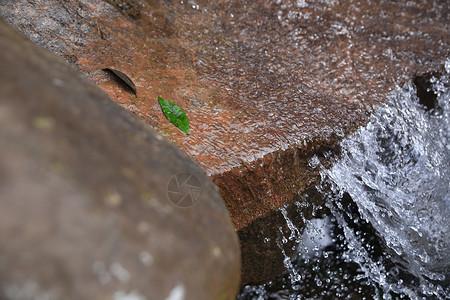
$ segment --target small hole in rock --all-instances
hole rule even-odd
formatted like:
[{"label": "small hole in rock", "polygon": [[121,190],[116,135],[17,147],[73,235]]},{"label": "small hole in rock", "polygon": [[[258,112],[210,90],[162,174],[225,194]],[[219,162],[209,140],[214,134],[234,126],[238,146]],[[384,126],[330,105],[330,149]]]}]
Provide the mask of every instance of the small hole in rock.
[{"label": "small hole in rock", "polygon": [[430,79],[433,77],[439,77],[439,74],[435,73],[426,73],[428,74],[419,75],[414,78],[413,82],[417,89],[417,95],[419,99],[419,103],[425,106],[425,108],[427,111],[438,108],[437,96],[432,89],[432,84]]}]

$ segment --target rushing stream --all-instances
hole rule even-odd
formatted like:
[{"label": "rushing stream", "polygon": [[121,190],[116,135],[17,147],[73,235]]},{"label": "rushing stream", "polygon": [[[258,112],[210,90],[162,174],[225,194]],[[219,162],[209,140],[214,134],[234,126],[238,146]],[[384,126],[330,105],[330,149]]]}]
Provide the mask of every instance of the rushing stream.
[{"label": "rushing stream", "polygon": [[[285,264],[289,271],[276,279],[261,286],[245,286],[237,299],[450,299],[450,131],[450,93],[449,84],[450,60],[446,61],[444,75],[429,78],[431,90],[422,91],[428,99],[419,99],[416,85],[406,84],[396,89],[371,117],[369,123],[340,144],[340,155],[331,169],[321,169],[322,183],[318,189],[326,198],[326,207],[316,207],[316,218],[307,222],[308,226],[302,233],[296,228],[291,228],[292,234],[299,242],[298,257],[293,261],[286,257]],[[312,166],[321,167],[315,156],[311,161]],[[283,251],[283,239],[278,244]]]}]

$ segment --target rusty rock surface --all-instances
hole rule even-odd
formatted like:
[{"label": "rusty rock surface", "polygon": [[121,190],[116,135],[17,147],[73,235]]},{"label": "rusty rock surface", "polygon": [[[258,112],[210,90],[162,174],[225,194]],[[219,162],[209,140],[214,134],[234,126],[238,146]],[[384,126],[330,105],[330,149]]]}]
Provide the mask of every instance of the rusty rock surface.
[{"label": "rusty rock surface", "polygon": [[[240,278],[240,255],[238,238],[226,208],[213,183],[196,163],[169,142],[109,99],[107,95],[55,55],[27,40],[0,19],[0,291],[0,299],[190,299],[233,299],[238,291]],[[197,178],[201,194],[194,206],[181,208],[169,201],[167,188],[172,177],[179,173],[189,173]]]},{"label": "rusty rock surface", "polygon": [[[86,1],[47,1],[3,0],[0,15],[31,39],[57,53],[70,62],[107,92],[113,99],[148,123],[199,163],[213,179],[226,203],[240,237],[243,251],[243,283],[264,281],[283,270],[282,257],[275,240],[280,225],[287,231],[285,220],[277,209],[287,205],[292,215],[295,200],[318,180],[317,171],[308,167],[308,158],[333,148],[339,140],[366,121],[366,115],[400,83],[410,79],[416,74],[438,69],[449,50],[447,1],[314,1],[274,0],[244,1],[233,0],[211,1],[102,0]],[[156,100],[158,95],[177,103],[186,111],[191,123],[191,135],[186,136],[165,119]],[[137,86],[137,97],[121,88],[99,69],[114,68],[127,73]],[[266,245],[261,237],[268,237],[272,242]]]}]

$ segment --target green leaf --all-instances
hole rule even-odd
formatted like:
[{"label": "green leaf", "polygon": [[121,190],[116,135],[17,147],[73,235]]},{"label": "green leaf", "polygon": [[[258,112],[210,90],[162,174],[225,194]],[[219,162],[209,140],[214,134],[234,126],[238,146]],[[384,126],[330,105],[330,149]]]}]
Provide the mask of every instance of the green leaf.
[{"label": "green leaf", "polygon": [[169,101],[162,98],[162,97],[158,96],[158,100],[163,111],[166,117],[174,124],[180,129],[184,132],[189,135],[190,134],[189,121],[186,115],[182,109],[177,105]]}]

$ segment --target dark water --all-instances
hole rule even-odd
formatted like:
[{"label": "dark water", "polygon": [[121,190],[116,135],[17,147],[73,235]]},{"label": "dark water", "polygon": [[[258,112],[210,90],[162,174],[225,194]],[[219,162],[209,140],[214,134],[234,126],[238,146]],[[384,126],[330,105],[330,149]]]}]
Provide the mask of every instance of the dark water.
[{"label": "dark water", "polygon": [[[295,239],[299,242],[297,258],[292,261],[286,256],[285,263],[289,271],[268,283],[258,286],[245,286],[237,299],[450,299],[450,293],[450,126],[450,96],[449,83],[450,59],[447,59],[443,75],[428,76],[428,87],[417,87],[412,84],[406,84],[396,89],[371,117],[369,124],[345,140],[340,146],[340,154],[332,168],[321,170],[322,182],[318,190],[327,198],[326,207],[316,207],[316,218],[308,221],[307,227],[302,233],[291,225],[291,235],[277,242],[282,252],[285,239]],[[321,168],[317,158],[313,158],[310,163],[314,167]]]}]

